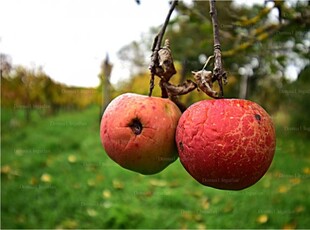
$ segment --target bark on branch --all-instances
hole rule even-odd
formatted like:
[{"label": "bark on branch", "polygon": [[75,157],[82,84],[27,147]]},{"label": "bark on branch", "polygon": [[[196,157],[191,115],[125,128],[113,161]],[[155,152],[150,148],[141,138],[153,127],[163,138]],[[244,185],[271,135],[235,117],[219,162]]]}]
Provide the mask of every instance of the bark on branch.
[{"label": "bark on branch", "polygon": [[149,93],[149,97],[150,95],[151,97],[154,86],[154,78],[157,72],[156,69],[159,65],[159,51],[161,48],[162,41],[168,24],[172,13],[174,10],[178,2],[178,0],[173,0],[175,1],[172,1],[169,11],[167,15],[164,23],[163,26],[158,34],[155,38],[153,43],[152,50],[151,63],[149,67],[151,74],[150,86]]},{"label": "bark on branch", "polygon": [[221,53],[221,47],[219,37],[219,28],[217,16],[217,12],[215,6],[215,0],[210,0],[210,14],[212,21],[213,28],[214,48],[214,63],[213,76],[213,80],[218,82],[220,89],[219,96],[220,98],[224,96],[223,87],[223,79],[225,85],[227,81],[226,74],[225,70],[223,69]]}]

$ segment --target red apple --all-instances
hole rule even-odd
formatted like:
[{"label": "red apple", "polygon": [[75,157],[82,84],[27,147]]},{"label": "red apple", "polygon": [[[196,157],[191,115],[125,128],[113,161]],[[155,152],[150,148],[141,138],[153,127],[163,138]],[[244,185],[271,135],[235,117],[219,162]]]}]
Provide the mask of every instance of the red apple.
[{"label": "red apple", "polygon": [[161,171],[178,158],[177,149],[175,142],[175,133],[177,124],[181,114],[179,109],[171,100],[155,97],[151,97],[130,93],[126,93],[115,98],[107,107],[102,117],[100,131],[101,141],[104,148],[109,157],[124,168],[143,174],[154,174]]},{"label": "red apple", "polygon": [[176,139],[180,160],[182,164],[191,176],[204,185],[220,189],[234,190],[238,190],[246,188],[256,183],[267,171],[272,161],[275,152],[276,140],[275,131],[272,120],[266,111],[256,103],[247,100],[235,99],[219,99],[217,100],[206,100],[198,102],[189,107],[182,115],[178,123],[176,134]]}]

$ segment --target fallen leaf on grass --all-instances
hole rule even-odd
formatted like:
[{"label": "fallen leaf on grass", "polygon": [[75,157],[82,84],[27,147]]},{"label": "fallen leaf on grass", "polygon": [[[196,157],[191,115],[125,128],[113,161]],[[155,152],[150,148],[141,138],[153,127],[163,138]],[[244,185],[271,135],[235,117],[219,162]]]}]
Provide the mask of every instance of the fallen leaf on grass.
[{"label": "fallen leaf on grass", "polygon": [[212,198],[211,203],[213,204],[217,204],[221,202],[222,198],[223,197],[219,196],[216,195]]},{"label": "fallen leaf on grass", "polygon": [[182,211],[182,218],[186,220],[191,221],[201,222],[202,220],[202,216],[199,214],[192,213],[188,211],[184,211],[183,213]]},{"label": "fallen leaf on grass", "polygon": [[305,167],[304,169],[303,167],[303,173],[307,175],[310,175],[310,168],[309,167]]},{"label": "fallen leaf on grass", "polygon": [[149,181],[151,182],[150,183],[152,186],[163,187],[167,185],[167,182],[163,180],[153,179]]},{"label": "fallen leaf on grass", "polygon": [[75,155],[71,154],[72,155],[69,155],[67,159],[69,163],[75,163],[77,161],[77,157]]},{"label": "fallen leaf on grass", "polygon": [[26,219],[24,215],[19,215],[16,217],[16,221],[19,223],[25,223]]},{"label": "fallen leaf on grass", "polygon": [[268,215],[264,214],[263,214],[259,216],[257,216],[259,217],[255,220],[260,224],[268,223],[267,222],[269,218]]},{"label": "fallen leaf on grass", "polygon": [[16,148],[15,153],[17,156],[22,156],[24,154],[25,150],[21,149],[17,149]]},{"label": "fallen leaf on grass", "polygon": [[151,197],[155,194],[154,193],[153,191],[146,191],[144,192],[137,192],[133,193],[136,194],[134,195],[141,199],[143,198],[143,199],[147,197]]},{"label": "fallen leaf on grass", "polygon": [[47,160],[46,161],[46,165],[49,167],[51,167],[55,160],[53,156],[48,156]]},{"label": "fallen leaf on grass", "polygon": [[29,179],[29,183],[30,185],[34,185],[38,184],[38,179],[35,177],[31,177],[30,181]]},{"label": "fallen leaf on grass", "polygon": [[117,180],[113,180],[112,183],[113,183],[113,187],[116,189],[120,190],[124,188],[124,187],[123,183]]},{"label": "fallen leaf on grass", "polygon": [[279,193],[287,193],[289,191],[289,187],[284,185],[283,185],[279,187],[278,190]]},{"label": "fallen leaf on grass", "polygon": [[288,230],[289,229],[296,229],[297,225],[295,222],[291,222],[293,223],[288,223],[283,226],[282,229]]},{"label": "fallen leaf on grass", "polygon": [[202,208],[205,210],[209,209],[210,205],[209,199],[207,198],[203,198],[201,202]]},{"label": "fallen leaf on grass", "polygon": [[97,174],[96,177],[96,182],[98,183],[103,181],[104,180],[104,176],[101,174]]},{"label": "fallen leaf on grass", "polygon": [[94,217],[98,215],[97,211],[93,209],[88,209],[86,210],[88,215],[92,217]]},{"label": "fallen leaf on grass", "polygon": [[233,211],[234,209],[233,205],[230,203],[229,203],[223,208],[223,212],[225,213],[229,213]]},{"label": "fallen leaf on grass", "polygon": [[7,174],[11,172],[11,167],[9,165],[5,165],[1,167],[1,174]]},{"label": "fallen leaf on grass", "polygon": [[62,221],[60,225],[55,228],[57,229],[75,229],[79,226],[78,225],[77,221],[70,219],[66,219],[68,220],[64,220],[63,223]]},{"label": "fallen leaf on grass", "polygon": [[81,188],[81,184],[80,183],[76,183],[71,186],[75,189],[80,189]]},{"label": "fallen leaf on grass", "polygon": [[111,192],[110,191],[106,189],[106,190],[103,191],[102,194],[104,198],[110,198],[111,196]]},{"label": "fallen leaf on grass", "polygon": [[96,185],[96,183],[94,179],[89,179],[87,182],[88,186],[92,187]]},{"label": "fallen leaf on grass", "polygon": [[50,183],[52,178],[49,174],[45,173],[43,175],[42,173],[41,179],[40,177],[41,181],[42,181],[46,183]]},{"label": "fallen leaf on grass", "polygon": [[173,181],[169,183],[169,187],[171,188],[175,188],[180,186],[180,183],[177,181]]},{"label": "fallen leaf on grass", "polygon": [[203,192],[201,191],[187,191],[186,193],[191,196],[192,196],[196,198],[201,198],[203,196]]},{"label": "fallen leaf on grass", "polygon": [[296,177],[291,179],[290,178],[290,182],[295,185],[300,184],[301,180],[300,178]]},{"label": "fallen leaf on grass", "polygon": [[107,209],[111,208],[113,206],[114,205],[110,202],[107,201],[103,203],[103,207]]},{"label": "fallen leaf on grass", "polygon": [[207,229],[205,225],[203,224],[198,224],[197,227],[197,229],[202,230],[203,230]]},{"label": "fallen leaf on grass", "polygon": [[297,213],[301,213],[304,212],[305,208],[304,206],[300,205],[298,206],[293,210]]},{"label": "fallen leaf on grass", "polygon": [[276,171],[272,173],[272,177],[277,178],[281,178],[283,175],[283,173],[279,171]]}]

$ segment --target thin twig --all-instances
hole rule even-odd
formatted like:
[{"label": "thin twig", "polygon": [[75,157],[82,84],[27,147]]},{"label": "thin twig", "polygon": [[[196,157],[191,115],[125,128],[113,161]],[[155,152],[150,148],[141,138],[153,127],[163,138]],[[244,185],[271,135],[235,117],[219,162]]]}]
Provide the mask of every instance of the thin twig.
[{"label": "thin twig", "polygon": [[164,23],[163,26],[157,36],[155,37],[154,42],[152,48],[152,54],[151,63],[149,68],[151,73],[150,86],[149,93],[149,97],[150,95],[151,97],[154,86],[154,77],[156,73],[156,68],[159,64],[158,57],[158,51],[160,50],[162,41],[168,24],[172,13],[174,10],[178,2],[178,0],[173,0],[175,1],[172,1],[170,8]]},{"label": "thin twig", "polygon": [[223,92],[223,79],[224,77],[224,82],[226,82],[226,73],[224,69],[223,68],[221,54],[221,47],[219,39],[219,29],[217,16],[217,12],[215,6],[215,0],[210,0],[210,14],[212,21],[213,28],[214,48],[214,60],[215,58],[213,72],[214,80],[217,80],[219,85],[220,89],[219,97],[223,97],[224,93]]}]

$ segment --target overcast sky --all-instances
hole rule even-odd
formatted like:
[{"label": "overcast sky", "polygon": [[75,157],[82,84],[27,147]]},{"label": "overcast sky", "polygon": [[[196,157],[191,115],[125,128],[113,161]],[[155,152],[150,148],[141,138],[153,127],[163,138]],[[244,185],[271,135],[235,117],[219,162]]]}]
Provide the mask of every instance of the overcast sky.
[{"label": "overcast sky", "polygon": [[[123,46],[141,38],[142,33],[147,33],[150,27],[161,25],[165,18],[169,8],[168,0],[141,0],[141,4],[137,5],[135,0],[0,0],[0,52],[11,56],[13,65],[23,65],[33,69],[42,66],[44,71],[56,81],[73,86],[80,86],[93,87],[99,84],[98,75],[100,71],[100,65],[106,54],[109,53],[111,61],[114,65],[112,76],[112,82],[128,77],[129,71],[123,68],[116,54]],[[261,3],[265,0],[254,0]]]}]

